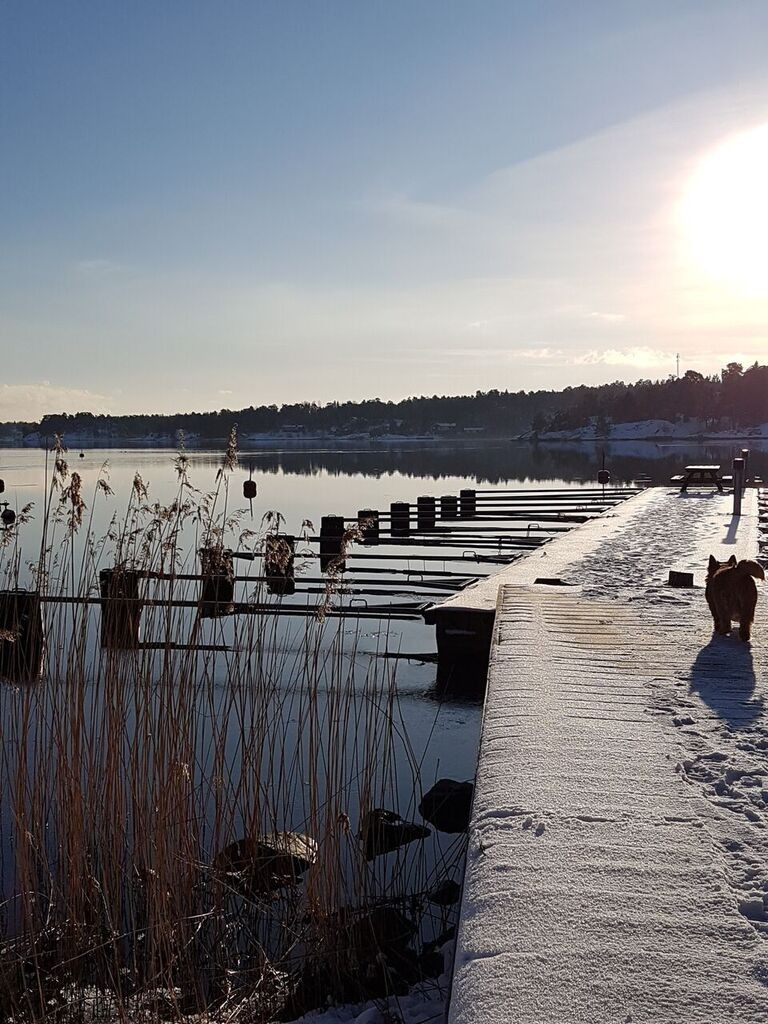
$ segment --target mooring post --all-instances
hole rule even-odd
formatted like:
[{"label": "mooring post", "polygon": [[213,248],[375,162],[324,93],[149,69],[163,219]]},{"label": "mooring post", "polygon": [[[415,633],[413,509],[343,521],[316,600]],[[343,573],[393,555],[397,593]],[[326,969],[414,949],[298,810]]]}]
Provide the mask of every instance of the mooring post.
[{"label": "mooring post", "polygon": [[345,566],[344,560],[340,560],[343,544],[343,539],[345,531],[345,522],[343,516],[333,515],[321,517],[320,540],[320,566],[322,572],[326,572],[332,565],[341,571]]},{"label": "mooring post", "polygon": [[285,534],[268,534],[265,539],[264,560],[264,574],[267,578],[267,589],[269,593],[282,596],[295,594],[295,575],[294,564],[295,542],[294,536]]},{"label": "mooring post", "polygon": [[137,572],[119,567],[101,570],[99,576],[101,607],[101,646],[106,649],[127,650],[138,648],[140,639],[140,626],[142,607],[139,591],[139,576]]},{"label": "mooring post", "polygon": [[417,499],[417,530],[429,530],[435,528],[436,518],[436,498],[429,496],[419,496]]},{"label": "mooring post", "polygon": [[733,460],[733,516],[740,516],[742,499],[744,474],[744,459],[736,456]]},{"label": "mooring post", "polygon": [[45,650],[43,622],[40,596],[37,591],[3,590],[0,594],[0,679],[18,685],[36,682],[41,677]]},{"label": "mooring post", "polygon": [[458,517],[458,498],[454,495],[443,495],[441,498],[441,519],[454,519]]},{"label": "mooring post", "polygon": [[378,542],[380,533],[379,514],[379,510],[369,509],[359,509],[357,515],[358,528],[363,539]]},{"label": "mooring post", "polygon": [[749,450],[744,447],[741,451],[741,457],[744,463],[743,475],[742,484],[742,490],[745,490],[746,488],[748,476],[748,472]]},{"label": "mooring post", "polygon": [[473,518],[476,514],[476,491],[473,489],[462,489],[459,496],[460,504],[460,514],[462,518]]},{"label": "mooring post", "polygon": [[391,532],[392,536],[407,536],[410,532],[410,504],[406,502],[395,502],[390,504],[391,522]]},{"label": "mooring post", "polygon": [[202,587],[199,607],[201,618],[213,618],[234,613],[234,571],[232,551],[216,546],[200,548]]}]

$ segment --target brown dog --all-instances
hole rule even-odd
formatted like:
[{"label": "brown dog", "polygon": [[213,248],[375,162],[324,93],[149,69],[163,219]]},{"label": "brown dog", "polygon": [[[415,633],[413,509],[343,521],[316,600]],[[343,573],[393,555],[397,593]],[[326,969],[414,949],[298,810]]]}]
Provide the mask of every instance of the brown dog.
[{"label": "brown dog", "polygon": [[706,580],[705,596],[714,620],[714,628],[717,633],[728,634],[731,628],[731,620],[737,620],[739,624],[739,636],[744,641],[749,641],[757,600],[757,588],[753,578],[765,580],[764,569],[756,562],[748,560],[737,561],[733,555],[723,564],[710,555]]}]

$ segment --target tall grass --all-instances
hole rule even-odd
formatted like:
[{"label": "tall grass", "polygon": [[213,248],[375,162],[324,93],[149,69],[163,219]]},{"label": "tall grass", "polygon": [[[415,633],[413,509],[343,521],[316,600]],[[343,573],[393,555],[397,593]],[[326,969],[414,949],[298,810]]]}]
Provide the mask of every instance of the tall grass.
[{"label": "tall grass", "polygon": [[[424,897],[433,881],[423,846],[413,845],[367,863],[357,835],[362,814],[381,805],[412,813],[420,788],[417,765],[401,721],[392,662],[361,657],[357,635],[346,621],[323,616],[338,581],[332,570],[320,614],[291,620],[267,613],[203,618],[197,550],[259,552],[281,519],[271,515],[256,532],[247,528],[228,491],[236,456],[234,435],[210,492],[195,490],[183,451],[176,456],[177,493],[167,505],[156,503],[138,475],[123,510],[101,534],[94,526],[96,504],[112,497],[106,466],[92,494],[86,496],[60,442],[49,457],[39,553],[29,559],[24,540],[37,511],[27,507],[1,539],[0,574],[3,589],[25,585],[41,593],[46,641],[40,680],[5,684],[0,695],[3,885],[0,1012],[7,1021],[178,1019],[206,1013],[225,1020],[282,1020],[329,997],[351,999],[392,991],[420,974],[411,934],[430,912]],[[140,576],[141,610],[141,643],[124,650],[101,645],[106,610],[97,603],[102,568]],[[266,592],[258,560],[237,562],[255,578],[239,585],[243,601],[280,603]],[[289,856],[287,831],[309,836],[307,865]],[[253,859],[253,842],[278,833],[276,856]],[[438,932],[446,912],[438,912],[430,930]]]}]

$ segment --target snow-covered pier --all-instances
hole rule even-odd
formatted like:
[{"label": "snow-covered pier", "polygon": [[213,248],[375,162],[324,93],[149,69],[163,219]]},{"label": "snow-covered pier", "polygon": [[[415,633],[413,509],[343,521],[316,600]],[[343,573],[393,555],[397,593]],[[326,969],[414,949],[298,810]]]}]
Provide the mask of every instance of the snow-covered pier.
[{"label": "snow-covered pier", "polygon": [[[498,598],[449,1015],[451,1024],[513,1024],[762,1022],[768,1019],[768,597],[762,583],[752,645],[732,637],[714,637],[702,586],[709,556],[755,558],[758,551],[758,493],[748,490],[739,519],[732,516],[732,496],[653,488],[525,558],[496,577]],[[669,569],[694,572],[694,588],[676,589],[667,584]],[[564,586],[533,582],[558,579]]]}]

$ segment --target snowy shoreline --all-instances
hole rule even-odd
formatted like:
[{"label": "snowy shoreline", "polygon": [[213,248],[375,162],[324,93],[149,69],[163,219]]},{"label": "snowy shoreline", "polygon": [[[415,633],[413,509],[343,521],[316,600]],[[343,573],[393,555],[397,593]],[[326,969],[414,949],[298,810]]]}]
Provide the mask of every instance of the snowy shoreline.
[{"label": "snowy shoreline", "polygon": [[597,422],[593,421],[579,428],[554,431],[531,431],[521,435],[518,439],[542,442],[554,441],[577,442],[587,441],[604,442],[637,441],[700,442],[768,440],[768,422],[749,428],[714,429],[703,421],[687,420],[676,423],[666,420],[648,420],[611,424],[607,430],[599,430]]}]

